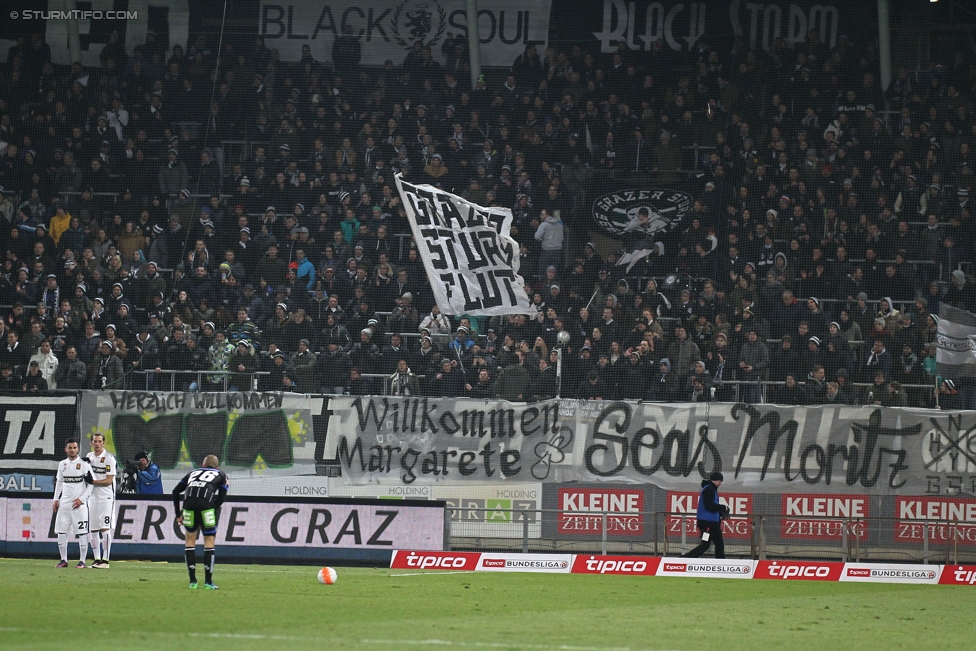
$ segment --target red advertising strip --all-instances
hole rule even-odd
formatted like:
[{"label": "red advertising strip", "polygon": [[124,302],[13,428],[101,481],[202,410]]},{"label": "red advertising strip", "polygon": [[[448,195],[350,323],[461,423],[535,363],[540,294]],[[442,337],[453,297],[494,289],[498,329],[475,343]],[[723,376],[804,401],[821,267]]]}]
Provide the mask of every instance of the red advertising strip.
[{"label": "red advertising strip", "polygon": [[[870,514],[869,497],[864,495],[815,495],[783,494],[782,499],[782,512],[780,536],[784,538],[797,538],[821,540],[841,540],[844,536],[845,521],[840,519],[834,520],[826,520],[822,518],[840,518],[853,519],[868,518]],[[863,521],[849,522],[848,535],[866,541],[868,533]]]},{"label": "red advertising strip", "polygon": [[929,584],[976,586],[976,565],[927,565],[783,560],[769,561],[668,558],[641,556],[491,553],[407,550],[394,550],[390,565],[391,569],[422,570],[558,573],[754,579]]},{"label": "red advertising strip", "polygon": [[661,559],[656,557],[611,556],[592,555],[575,555],[571,572],[578,574],[610,574],[655,576]]},{"label": "red advertising strip", "polygon": [[393,569],[435,570],[471,571],[477,570],[482,554],[477,552],[452,552],[430,551],[395,550],[389,566]]},{"label": "red advertising strip", "polygon": [[841,562],[789,561],[758,561],[753,577],[757,579],[838,581],[842,574],[845,564]]},{"label": "red advertising strip", "polygon": [[602,512],[613,513],[607,516],[607,533],[612,536],[644,536],[644,525],[642,512],[644,508],[644,490],[603,488],[592,489],[580,488],[560,488],[558,497],[561,511],[557,521],[557,532],[561,534],[601,534],[603,525]]},{"label": "red advertising strip", "polygon": [[944,565],[939,583],[946,585],[967,585],[971,586],[976,585],[976,566],[972,565]]},{"label": "red advertising strip", "polygon": [[961,546],[976,546],[976,499],[940,497],[907,497],[897,496],[895,506],[898,520],[895,524],[894,538],[895,542],[904,542],[916,544],[925,539],[936,542],[956,541]]},{"label": "red advertising strip", "polygon": [[[719,502],[729,507],[732,517],[722,522],[723,537],[731,539],[749,539],[751,535],[751,529],[748,517],[752,512],[753,494],[729,493],[719,495]],[[666,495],[667,510],[672,513],[686,513],[692,515],[696,514],[700,494],[695,492],[684,492],[668,491]],[[667,535],[671,537],[680,537],[683,522],[686,536],[700,536],[695,517],[683,517],[672,515],[666,519]]]}]

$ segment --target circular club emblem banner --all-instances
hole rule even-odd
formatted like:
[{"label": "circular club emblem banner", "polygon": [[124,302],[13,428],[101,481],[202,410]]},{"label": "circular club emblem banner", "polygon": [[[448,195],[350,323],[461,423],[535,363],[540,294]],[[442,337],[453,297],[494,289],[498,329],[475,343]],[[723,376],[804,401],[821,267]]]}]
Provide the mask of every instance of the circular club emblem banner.
[{"label": "circular club emblem banner", "polygon": [[593,218],[607,234],[618,236],[625,234],[627,224],[638,215],[640,208],[647,208],[650,216],[649,233],[664,233],[677,226],[692,206],[693,199],[688,193],[667,189],[654,189],[648,190],[628,189],[606,194],[593,201]]}]

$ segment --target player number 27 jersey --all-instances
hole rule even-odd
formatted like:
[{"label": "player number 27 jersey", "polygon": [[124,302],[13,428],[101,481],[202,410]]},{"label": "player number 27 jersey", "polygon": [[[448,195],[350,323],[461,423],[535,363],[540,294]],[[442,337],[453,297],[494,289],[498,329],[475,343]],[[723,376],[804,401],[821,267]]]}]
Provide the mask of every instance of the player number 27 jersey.
[{"label": "player number 27 jersey", "polygon": [[80,457],[62,460],[59,464],[56,479],[56,486],[54,499],[69,503],[77,499],[87,500],[91,493],[91,485],[92,478],[91,467],[86,460]]}]

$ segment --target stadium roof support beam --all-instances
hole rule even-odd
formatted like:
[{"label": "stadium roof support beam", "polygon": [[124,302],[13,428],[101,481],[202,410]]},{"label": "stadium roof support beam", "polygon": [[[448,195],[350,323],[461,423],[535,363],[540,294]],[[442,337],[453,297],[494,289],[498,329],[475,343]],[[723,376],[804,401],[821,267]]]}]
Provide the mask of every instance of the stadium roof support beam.
[{"label": "stadium roof support beam", "polygon": [[880,84],[883,92],[887,92],[890,84],[892,75],[891,54],[890,6],[889,0],[877,0],[878,12],[879,51],[880,61]]},{"label": "stadium roof support beam", "polygon": [[466,0],[466,10],[468,30],[467,29],[468,41],[469,60],[471,79],[471,88],[477,87],[477,81],[481,74],[480,51],[480,42],[478,24],[478,11],[477,0]]}]

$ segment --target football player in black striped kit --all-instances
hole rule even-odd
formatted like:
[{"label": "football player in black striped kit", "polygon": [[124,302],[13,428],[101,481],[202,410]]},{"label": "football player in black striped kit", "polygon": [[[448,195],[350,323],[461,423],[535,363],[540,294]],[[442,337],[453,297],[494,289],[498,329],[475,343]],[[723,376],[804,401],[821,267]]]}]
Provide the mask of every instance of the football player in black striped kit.
[{"label": "football player in black striped kit", "polygon": [[[191,589],[197,589],[195,546],[198,532],[202,530],[204,538],[205,584],[204,589],[217,590],[212,578],[215,556],[215,541],[218,510],[228,490],[228,479],[225,473],[218,468],[219,460],[215,455],[207,455],[204,460],[202,468],[191,471],[176,485],[172,491],[178,524],[182,524],[185,530],[185,558],[189,576]],[[180,502],[183,496],[182,512]]]}]

